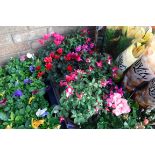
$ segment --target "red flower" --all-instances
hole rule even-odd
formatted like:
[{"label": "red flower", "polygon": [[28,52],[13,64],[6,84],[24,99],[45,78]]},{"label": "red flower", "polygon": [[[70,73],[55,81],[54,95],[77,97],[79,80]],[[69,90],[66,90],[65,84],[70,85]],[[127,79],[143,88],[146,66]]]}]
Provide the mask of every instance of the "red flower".
[{"label": "red flower", "polygon": [[73,68],[71,65],[68,65],[67,67],[67,71],[72,72]]},{"label": "red flower", "polygon": [[51,58],[54,58],[55,55],[54,52],[51,52],[50,55]]},{"label": "red flower", "polygon": [[41,68],[41,66],[36,66],[36,70],[40,70]]},{"label": "red flower", "polygon": [[37,76],[39,78],[45,73],[43,72],[39,72]]},{"label": "red flower", "polygon": [[63,53],[63,49],[62,48],[58,48],[60,49],[57,49],[57,53],[61,55]]},{"label": "red flower", "polygon": [[45,63],[46,70],[50,70],[52,68],[52,64],[51,63],[47,63],[46,65]]},{"label": "red flower", "polygon": [[72,55],[68,54],[63,58],[67,61],[70,61],[71,60],[71,56]]},{"label": "red flower", "polygon": [[48,40],[51,35],[49,34],[45,34],[43,37],[44,40]]},{"label": "red flower", "polygon": [[45,63],[51,63],[52,62],[52,58],[50,57],[45,57],[44,60]]},{"label": "red flower", "polygon": [[86,38],[86,43],[89,43],[91,40],[91,38]]},{"label": "red flower", "polygon": [[66,81],[68,82],[72,81],[72,77],[68,75],[66,75]]},{"label": "red flower", "polygon": [[77,60],[75,61],[79,61],[78,62],[83,60],[81,58],[78,54],[75,59]]},{"label": "red flower", "polygon": [[59,59],[61,57],[59,55],[55,55],[54,57],[55,59]]}]

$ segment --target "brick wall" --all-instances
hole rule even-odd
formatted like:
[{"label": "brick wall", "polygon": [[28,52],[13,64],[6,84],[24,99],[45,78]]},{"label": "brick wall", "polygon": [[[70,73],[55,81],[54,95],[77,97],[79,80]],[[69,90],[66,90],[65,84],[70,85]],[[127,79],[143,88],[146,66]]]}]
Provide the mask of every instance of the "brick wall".
[{"label": "brick wall", "polygon": [[64,34],[65,33],[69,32],[70,30],[74,30],[78,28],[74,26],[0,26],[0,65],[1,65],[5,64],[9,58],[15,56],[19,55],[18,56],[28,52],[33,52],[40,46],[38,42],[36,41],[40,38],[45,34],[51,32],[56,32]]}]

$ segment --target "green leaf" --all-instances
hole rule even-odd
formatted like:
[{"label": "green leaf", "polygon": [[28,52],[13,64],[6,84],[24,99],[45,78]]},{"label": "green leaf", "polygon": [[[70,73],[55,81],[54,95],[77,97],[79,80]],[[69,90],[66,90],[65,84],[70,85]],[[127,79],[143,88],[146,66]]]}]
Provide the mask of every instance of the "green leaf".
[{"label": "green leaf", "polygon": [[2,112],[0,112],[0,120],[4,121],[8,121],[6,120],[8,119],[6,113]]}]

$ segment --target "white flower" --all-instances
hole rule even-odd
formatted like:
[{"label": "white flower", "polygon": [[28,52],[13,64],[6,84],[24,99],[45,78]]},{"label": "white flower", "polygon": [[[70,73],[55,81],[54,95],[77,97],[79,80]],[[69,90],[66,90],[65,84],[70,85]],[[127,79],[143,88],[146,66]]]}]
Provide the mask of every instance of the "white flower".
[{"label": "white flower", "polygon": [[27,55],[27,58],[33,58],[33,54],[29,53],[27,53],[26,57]]},{"label": "white flower", "polygon": [[40,110],[42,109],[38,109],[37,113],[36,111],[36,116],[39,117],[41,117],[46,113],[47,109],[48,108],[43,108],[45,109]]}]

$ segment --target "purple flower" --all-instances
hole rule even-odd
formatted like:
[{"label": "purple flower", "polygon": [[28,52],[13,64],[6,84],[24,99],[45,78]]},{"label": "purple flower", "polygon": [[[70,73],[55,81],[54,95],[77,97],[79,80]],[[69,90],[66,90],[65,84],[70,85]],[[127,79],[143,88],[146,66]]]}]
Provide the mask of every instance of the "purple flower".
[{"label": "purple flower", "polygon": [[30,71],[33,72],[35,71],[35,68],[32,64],[29,68]]},{"label": "purple flower", "polygon": [[88,45],[86,44],[85,43],[82,47],[83,50],[87,51],[88,49]]},{"label": "purple flower", "polygon": [[32,80],[31,80],[27,78],[28,79],[24,79],[24,84],[27,84],[32,83]]},{"label": "purple flower", "polygon": [[20,97],[23,95],[22,91],[20,90],[16,90],[13,95],[13,96]]},{"label": "purple flower", "polygon": [[80,52],[81,50],[81,45],[80,45],[76,47],[76,52]]},{"label": "purple flower", "polygon": [[90,48],[94,48],[94,43],[91,43],[90,46]]}]

